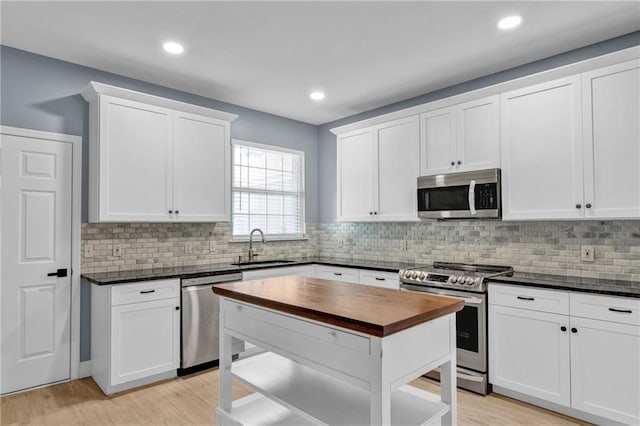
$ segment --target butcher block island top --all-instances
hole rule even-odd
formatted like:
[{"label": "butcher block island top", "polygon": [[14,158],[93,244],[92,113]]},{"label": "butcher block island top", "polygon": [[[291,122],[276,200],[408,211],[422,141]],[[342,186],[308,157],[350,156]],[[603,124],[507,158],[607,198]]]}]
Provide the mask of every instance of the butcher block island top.
[{"label": "butcher block island top", "polygon": [[396,290],[299,276],[291,276],[217,285],[213,287],[213,292],[222,296],[283,312],[379,337],[383,337],[462,309],[464,302],[455,298],[405,292]]},{"label": "butcher block island top", "polygon": [[[220,296],[220,348],[219,405],[216,411],[216,423],[221,426],[256,425],[421,425],[430,424],[455,425],[457,421],[456,394],[456,312],[464,306],[460,299],[419,294],[389,289],[295,276],[214,285],[213,292]],[[441,395],[432,394],[406,384],[438,366],[441,373]],[[234,360],[232,350],[232,338],[241,339],[258,347]],[[251,388],[255,393],[232,401],[232,378]]]}]

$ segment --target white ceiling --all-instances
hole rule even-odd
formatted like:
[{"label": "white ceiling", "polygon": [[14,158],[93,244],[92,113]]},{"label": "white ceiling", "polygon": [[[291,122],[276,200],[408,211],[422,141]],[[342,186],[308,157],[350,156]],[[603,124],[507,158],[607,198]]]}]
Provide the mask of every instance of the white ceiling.
[{"label": "white ceiling", "polygon": [[[1,44],[21,49],[314,124],[324,123],[485,75],[640,29],[640,3],[635,1],[539,2],[494,1],[404,2],[206,2],[77,2],[19,2],[1,1]],[[509,14],[519,14],[524,18],[522,26],[508,32],[497,30],[496,21]],[[185,53],[179,57],[168,56],[160,45],[170,38],[185,45]],[[320,103],[308,99],[309,91],[323,89],[328,97]]]}]

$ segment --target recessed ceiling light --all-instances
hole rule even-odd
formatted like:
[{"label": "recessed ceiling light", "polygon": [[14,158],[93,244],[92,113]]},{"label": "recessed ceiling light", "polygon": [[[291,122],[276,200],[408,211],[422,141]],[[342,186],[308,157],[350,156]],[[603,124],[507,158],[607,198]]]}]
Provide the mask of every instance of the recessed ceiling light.
[{"label": "recessed ceiling light", "polygon": [[168,41],[170,42],[165,42],[163,45],[164,50],[169,53],[174,54],[179,54],[183,53],[184,49],[184,47],[180,44],[176,42]]},{"label": "recessed ceiling light", "polygon": [[515,15],[513,16],[509,16],[504,18],[499,21],[497,25],[499,29],[506,30],[511,29],[516,27],[521,24],[522,20],[523,19],[519,16]]},{"label": "recessed ceiling light", "polygon": [[311,99],[317,101],[321,100],[325,98],[325,94],[323,92],[319,91],[315,91],[309,94],[310,98]]}]

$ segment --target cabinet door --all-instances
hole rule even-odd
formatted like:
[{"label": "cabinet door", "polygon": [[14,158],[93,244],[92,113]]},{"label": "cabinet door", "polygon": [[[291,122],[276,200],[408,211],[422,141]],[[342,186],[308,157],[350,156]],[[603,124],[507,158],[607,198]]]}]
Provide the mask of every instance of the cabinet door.
[{"label": "cabinet door", "polygon": [[583,83],[585,167],[585,202],[592,206],[586,209],[586,217],[601,218],[640,218],[640,127],[639,123],[640,111],[640,60],[632,61],[583,74]]},{"label": "cabinet door", "polygon": [[582,182],[583,162],[582,153],[580,76],[574,76],[506,93],[501,96],[501,151],[503,198],[503,219],[570,219],[583,217],[584,208]]},{"label": "cabinet door", "polygon": [[228,122],[211,118],[184,113],[176,113],[174,120],[173,143],[174,159],[174,220],[188,222],[217,222],[230,220],[230,143]]},{"label": "cabinet door", "polygon": [[590,413],[627,424],[640,424],[640,327],[631,325],[581,318],[571,317],[571,349],[572,407]]},{"label": "cabinet door", "polygon": [[458,171],[479,170],[499,167],[499,96],[490,97],[466,103],[459,106],[457,116],[457,149],[456,162]]},{"label": "cabinet door", "polygon": [[454,171],[456,162],[455,163],[457,153],[455,145],[456,137],[455,112],[455,107],[450,107],[428,112],[420,115],[420,132],[421,136],[420,153],[420,175],[429,175]]},{"label": "cabinet door", "polygon": [[313,265],[302,265],[298,266],[294,266],[273,268],[268,268],[256,270],[243,270],[243,279],[244,281],[265,279],[275,277],[297,275],[307,277],[313,277]]},{"label": "cabinet door", "polygon": [[374,157],[377,163],[375,168],[377,188],[374,200],[374,215],[377,220],[398,221],[417,220],[417,179],[419,175],[419,117],[417,116],[396,120],[374,127]]},{"label": "cabinet door", "polygon": [[112,386],[176,369],[179,365],[180,323],[179,298],[169,299],[115,306],[111,308],[112,313],[111,324],[111,382]]},{"label": "cabinet door", "polygon": [[337,217],[338,221],[372,221],[373,211],[374,162],[373,157],[373,130],[368,128],[348,133],[337,136],[337,201],[338,205]]},{"label": "cabinet door", "polygon": [[172,207],[171,144],[171,114],[169,110],[140,103],[101,95],[100,104],[100,153],[92,152],[91,155],[99,155],[99,217],[94,220],[127,222],[136,221],[167,221],[172,218],[168,212]]},{"label": "cabinet door", "polygon": [[[566,406],[570,405],[570,356],[569,317],[567,316],[494,305],[489,305],[489,376],[491,384]],[[565,332],[560,328],[565,326]]]},{"label": "cabinet door", "polygon": [[359,270],[359,283],[365,285],[387,288],[394,289],[399,289],[400,285],[398,273],[386,272],[382,271],[364,270]]}]

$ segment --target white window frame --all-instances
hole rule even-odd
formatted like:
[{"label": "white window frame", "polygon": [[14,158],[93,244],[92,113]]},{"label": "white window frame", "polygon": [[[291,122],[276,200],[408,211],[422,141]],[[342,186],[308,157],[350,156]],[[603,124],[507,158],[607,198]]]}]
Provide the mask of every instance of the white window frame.
[{"label": "white window frame", "polygon": [[[250,235],[233,235],[234,205],[233,199],[236,189],[246,191],[248,188],[238,188],[234,187],[235,161],[235,145],[239,145],[267,150],[292,154],[300,156],[301,160],[301,165],[299,186],[302,190],[296,194],[302,197],[300,209],[302,232],[301,234],[264,234],[265,240],[270,241],[302,240],[307,239],[306,234],[306,223],[305,214],[306,194],[305,175],[306,163],[304,151],[297,150],[273,145],[259,143],[237,139],[231,139],[232,148],[231,161],[231,228],[231,242],[244,242],[249,241]],[[274,193],[291,194],[291,191],[270,191],[258,190],[259,192]]]}]

